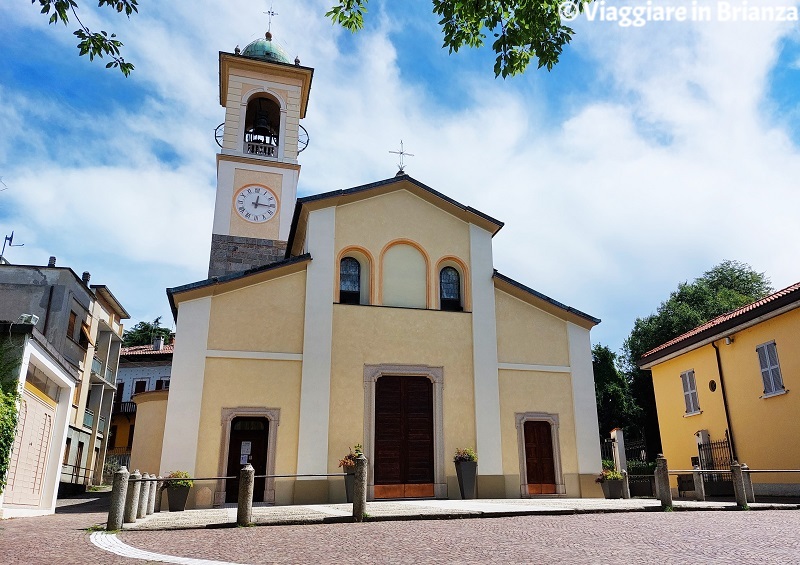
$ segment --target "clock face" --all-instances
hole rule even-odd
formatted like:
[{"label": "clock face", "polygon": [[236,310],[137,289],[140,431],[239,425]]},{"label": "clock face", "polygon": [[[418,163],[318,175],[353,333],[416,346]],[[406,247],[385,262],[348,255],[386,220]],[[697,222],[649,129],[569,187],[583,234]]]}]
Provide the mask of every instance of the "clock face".
[{"label": "clock face", "polygon": [[276,197],[272,191],[266,187],[257,185],[250,185],[244,187],[237,192],[234,201],[234,207],[239,216],[245,220],[254,223],[263,223],[268,221],[274,217],[277,211],[278,202]]}]

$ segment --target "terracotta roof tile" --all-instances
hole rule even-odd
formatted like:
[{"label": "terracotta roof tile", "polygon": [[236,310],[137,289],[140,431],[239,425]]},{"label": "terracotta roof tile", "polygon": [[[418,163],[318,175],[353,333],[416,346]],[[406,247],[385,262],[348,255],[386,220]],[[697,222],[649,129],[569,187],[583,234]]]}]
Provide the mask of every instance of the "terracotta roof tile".
[{"label": "terracotta roof tile", "polygon": [[174,351],[174,345],[163,345],[162,349],[158,350],[154,350],[151,344],[146,345],[127,347],[123,347],[120,354],[121,356],[144,355],[153,355],[172,354]]},{"label": "terracotta roof tile", "polygon": [[688,340],[693,337],[708,331],[727,322],[731,321],[744,316],[746,314],[760,308],[764,308],[769,311],[768,305],[779,299],[796,292],[800,292],[800,281],[788,287],[778,291],[768,296],[727,313],[720,315],[697,327],[649,351],[642,356],[643,359],[677,344]]}]

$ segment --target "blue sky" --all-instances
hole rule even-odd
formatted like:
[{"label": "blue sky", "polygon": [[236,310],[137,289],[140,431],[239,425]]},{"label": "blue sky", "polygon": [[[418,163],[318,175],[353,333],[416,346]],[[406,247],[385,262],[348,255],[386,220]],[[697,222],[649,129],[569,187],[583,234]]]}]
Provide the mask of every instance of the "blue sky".
[{"label": "blue sky", "polygon": [[[323,16],[330,1],[277,2],[272,31],[288,52],[316,70],[305,125],[312,141],[301,157],[300,193],[304,195],[353,186],[393,176],[399,139],[415,157],[407,159],[408,172],[420,181],[507,223],[495,239],[495,268],[552,297],[603,319],[592,339],[619,349],[637,316],[649,315],[679,282],[693,279],[724,259],[739,259],[768,274],[777,289],[800,280],[797,180],[800,176],[800,53],[797,22],[649,22],[640,29],[578,17],[575,38],[552,73],[531,67],[524,75],[504,80],[492,76],[494,54],[488,49],[446,53],[429,0],[371,1],[365,31],[354,35],[331,25]],[[18,0],[0,5],[5,35],[0,57],[0,176],[9,189],[0,193],[0,236],[15,232],[15,243],[26,243],[5,252],[13,263],[45,264],[50,254],[77,272],[91,271],[93,283],[107,284],[136,320],[171,319],[164,289],[206,278],[215,180],[213,129],[224,117],[218,102],[217,51],[232,51],[264,33],[266,1],[140,2],[140,13],[129,20],[89,3],[81,7],[81,16],[90,27],[115,31],[125,44],[124,55],[137,66],[130,78],[78,57],[70,27],[50,26],[31,3]],[[791,0],[762,0],[761,4],[796,6]],[[606,0],[606,6],[638,4]]]}]

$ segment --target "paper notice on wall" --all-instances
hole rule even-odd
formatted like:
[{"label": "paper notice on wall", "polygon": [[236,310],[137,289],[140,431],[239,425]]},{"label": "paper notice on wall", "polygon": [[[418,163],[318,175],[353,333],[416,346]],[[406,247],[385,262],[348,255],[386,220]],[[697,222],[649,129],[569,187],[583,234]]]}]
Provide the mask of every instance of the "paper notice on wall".
[{"label": "paper notice on wall", "polygon": [[240,464],[243,465],[247,464],[248,462],[248,457],[250,457],[246,454],[242,454],[240,457]]},{"label": "paper notice on wall", "polygon": [[242,441],[241,446],[241,452],[240,450],[241,455],[250,455],[251,453],[251,442],[249,441]]}]

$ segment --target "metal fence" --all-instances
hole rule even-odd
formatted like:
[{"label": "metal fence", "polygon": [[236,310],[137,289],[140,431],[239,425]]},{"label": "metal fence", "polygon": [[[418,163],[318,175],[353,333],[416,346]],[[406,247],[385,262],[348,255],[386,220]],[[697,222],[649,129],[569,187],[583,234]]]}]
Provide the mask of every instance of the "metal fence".
[{"label": "metal fence", "polygon": [[726,472],[714,473],[704,473],[703,478],[706,494],[710,496],[731,496],[735,493],[730,470],[733,460],[727,436],[725,439],[698,444],[698,460],[700,468],[706,470],[720,470]]}]

